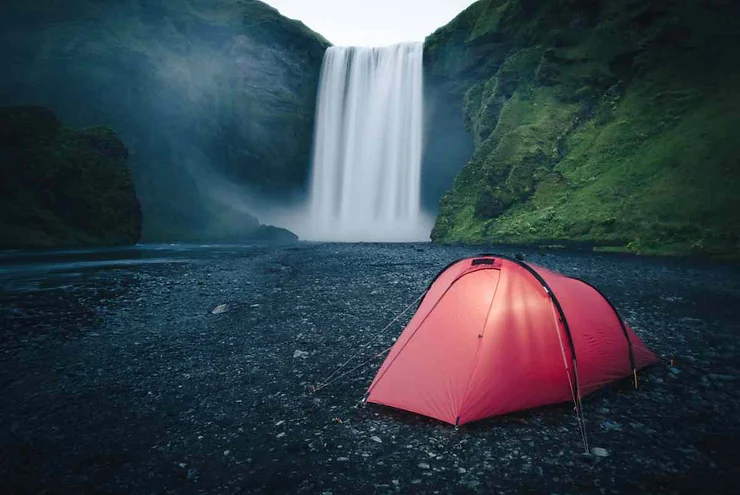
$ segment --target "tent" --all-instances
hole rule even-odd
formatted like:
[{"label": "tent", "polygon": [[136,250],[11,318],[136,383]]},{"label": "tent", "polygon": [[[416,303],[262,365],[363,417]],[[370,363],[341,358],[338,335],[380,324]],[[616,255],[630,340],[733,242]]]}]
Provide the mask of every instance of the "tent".
[{"label": "tent", "polygon": [[444,269],[431,283],[415,314],[390,351],[365,395],[365,401],[410,411],[456,425],[543,405],[573,401],[578,409],[581,398],[615,381],[632,376],[637,386],[637,371],[658,359],[634,333],[603,294],[585,282],[520,260],[499,255],[481,255],[456,261]]}]

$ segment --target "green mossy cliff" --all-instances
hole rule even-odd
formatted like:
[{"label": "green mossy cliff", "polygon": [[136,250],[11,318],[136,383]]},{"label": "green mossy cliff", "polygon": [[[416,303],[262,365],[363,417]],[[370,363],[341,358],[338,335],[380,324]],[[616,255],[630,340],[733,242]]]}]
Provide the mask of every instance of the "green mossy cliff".
[{"label": "green mossy cliff", "polygon": [[443,95],[461,109],[459,123],[472,135],[474,153],[442,200],[432,238],[436,242],[556,243],[575,241],[645,252],[692,252],[738,254],[740,248],[740,68],[736,61],[740,51],[739,4],[730,0],[614,0],[481,0],[427,39],[425,53],[426,78],[434,96]]},{"label": "green mossy cliff", "polygon": [[105,126],[76,130],[63,127],[52,112],[40,107],[0,107],[0,249],[18,248],[100,246],[134,244],[140,239],[142,219],[140,205],[135,192],[130,170],[126,165],[128,151],[119,137]]},{"label": "green mossy cliff", "polygon": [[84,127],[103,122],[121,135],[131,154],[129,162],[144,213],[144,237],[148,240],[214,239],[245,235],[259,225],[250,214],[250,205],[262,199],[280,200],[305,186],[309,168],[317,88],[324,51],[330,44],[299,22],[282,17],[277,10],[258,0],[69,0],[54,2],[43,0],[7,0],[0,4],[0,66],[6,68],[0,81],[0,105],[35,104],[49,108],[70,126]]}]

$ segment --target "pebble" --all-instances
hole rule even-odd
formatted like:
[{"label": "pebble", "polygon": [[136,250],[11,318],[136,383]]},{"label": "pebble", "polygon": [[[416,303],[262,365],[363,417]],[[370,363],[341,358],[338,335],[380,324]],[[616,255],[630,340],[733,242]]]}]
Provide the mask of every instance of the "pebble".
[{"label": "pebble", "polygon": [[459,474],[464,474],[468,471],[465,468],[461,467],[457,470]]},{"label": "pebble", "polygon": [[424,469],[430,469],[430,465],[425,463],[419,463],[418,466],[419,468]]},{"label": "pebble", "polygon": [[217,306],[210,312],[215,315],[220,314],[222,314],[228,312],[230,308],[227,304],[222,304]]},{"label": "pebble", "polygon": [[381,439],[377,436],[373,436],[372,435],[371,440],[376,442],[379,443],[383,443]]},{"label": "pebble", "polygon": [[601,425],[602,428],[607,431],[621,431],[622,429],[621,425],[617,423],[610,421],[603,421]]},{"label": "pebble", "polygon": [[711,380],[724,381],[734,381],[735,377],[730,375],[722,374],[709,374],[708,376]]},{"label": "pebble", "polygon": [[591,449],[591,453],[596,456],[599,457],[608,457],[609,455],[608,451],[605,449],[597,447],[595,447]]},{"label": "pebble", "polygon": [[310,354],[306,351],[298,350],[296,350],[293,355],[293,358],[300,358],[304,359]]}]

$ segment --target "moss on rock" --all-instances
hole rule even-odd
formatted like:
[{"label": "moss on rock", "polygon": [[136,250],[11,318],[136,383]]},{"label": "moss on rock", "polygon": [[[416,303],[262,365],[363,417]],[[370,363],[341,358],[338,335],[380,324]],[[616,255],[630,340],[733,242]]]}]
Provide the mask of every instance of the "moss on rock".
[{"label": "moss on rock", "polygon": [[65,128],[49,110],[40,107],[26,106],[22,107],[0,107],[0,249],[21,248],[124,245],[136,243],[140,238],[142,220],[141,209],[136,196],[130,171],[126,165],[128,154],[126,147],[119,137],[107,127],[95,127],[79,130]]},{"label": "moss on rock", "polygon": [[[736,139],[740,121],[740,71],[733,60],[740,46],[740,37],[732,22],[740,13],[737,5],[726,2],[641,2],[626,0],[612,2],[555,0],[539,2],[481,0],[427,40],[428,73],[437,74],[451,55],[470,62],[439,80],[452,96],[458,90],[463,116],[460,123],[471,133],[476,147],[471,159],[458,175],[450,192],[442,200],[432,239],[438,242],[499,242],[528,243],[574,241],[617,246],[637,252],[677,252],[740,253],[740,140]],[[476,61],[484,70],[473,70]]]}]

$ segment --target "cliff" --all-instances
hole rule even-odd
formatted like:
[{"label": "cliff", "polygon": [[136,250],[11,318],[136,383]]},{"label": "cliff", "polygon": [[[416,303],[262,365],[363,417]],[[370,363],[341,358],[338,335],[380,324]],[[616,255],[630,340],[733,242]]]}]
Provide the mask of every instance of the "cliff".
[{"label": "cliff", "polygon": [[740,33],[735,26],[740,14],[737,2],[722,1],[562,0],[481,0],[427,39],[425,57],[428,100],[442,117],[432,124],[438,134],[467,131],[472,156],[459,151],[452,159],[468,161],[442,200],[432,239],[438,242],[557,243],[575,241],[641,252],[670,252],[739,253],[740,230],[740,126],[740,69],[734,61],[740,47]]},{"label": "cliff", "polygon": [[130,171],[126,165],[128,152],[120,138],[106,126],[75,130],[64,127],[50,111],[39,107],[0,107],[0,249],[49,247],[98,246],[133,244],[140,239],[142,217]]},{"label": "cliff", "polygon": [[43,0],[12,1],[0,5],[0,64],[9,69],[0,80],[0,105],[37,104],[51,109],[73,127],[105,123],[121,135],[130,152],[129,162],[144,212],[144,237],[149,240],[215,239],[245,234],[259,225],[250,214],[252,204],[284,198],[305,186],[310,160],[316,93],[323,54],[329,43],[297,21],[286,19],[270,6],[255,0],[136,0],[47,2]]}]

